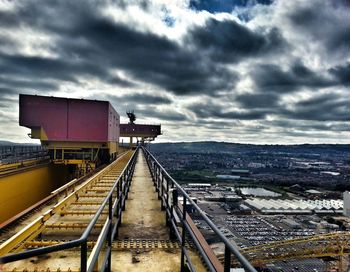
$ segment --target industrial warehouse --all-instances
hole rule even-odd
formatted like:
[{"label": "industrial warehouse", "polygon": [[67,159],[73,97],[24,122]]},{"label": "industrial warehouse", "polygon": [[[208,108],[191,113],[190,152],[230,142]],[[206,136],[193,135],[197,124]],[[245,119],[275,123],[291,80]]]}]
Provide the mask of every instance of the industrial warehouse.
[{"label": "industrial warehouse", "polygon": [[339,214],[343,214],[343,200],[294,200],[272,199],[259,199],[249,199],[245,200],[246,204],[259,211],[264,214],[310,214],[314,213],[323,214],[333,214],[337,213]]}]

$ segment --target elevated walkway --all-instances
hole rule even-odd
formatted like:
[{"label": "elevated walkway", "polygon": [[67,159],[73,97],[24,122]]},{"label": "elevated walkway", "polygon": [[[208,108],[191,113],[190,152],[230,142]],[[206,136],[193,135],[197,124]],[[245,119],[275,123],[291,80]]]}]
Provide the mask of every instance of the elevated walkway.
[{"label": "elevated walkway", "polygon": [[[143,152],[139,152],[130,190],[126,204],[126,209],[123,213],[122,218],[122,223],[119,229],[118,240],[113,244],[112,263],[112,271],[180,271],[181,250],[180,246],[176,240],[169,240],[170,229],[166,225],[166,217],[165,212],[161,210],[161,203],[153,183],[151,175],[146,161]],[[206,271],[199,256],[193,248],[190,252],[192,259],[197,271]]]},{"label": "elevated walkway", "polygon": [[[30,220],[23,221],[15,228],[7,230],[0,236],[0,240],[6,239],[0,246],[0,272],[17,271],[71,271],[89,272],[96,271],[207,271],[226,272],[230,271],[232,256],[248,271],[256,271],[229,241],[181,187],[146,149],[138,148],[135,152],[129,151],[83,183],[72,187],[73,191],[60,188],[66,194],[58,199],[56,203],[32,215]],[[191,215],[193,211],[202,218],[225,245],[224,265],[219,261],[202,235],[191,219]]]},{"label": "elevated walkway", "polygon": [[155,189],[147,163],[143,154],[143,152],[139,152],[133,178],[132,179],[130,191],[126,203],[126,209],[122,216],[122,224],[119,230],[118,239],[152,239],[165,240],[169,239],[169,230],[166,226],[165,213],[161,209],[161,204],[157,197],[157,193]]}]

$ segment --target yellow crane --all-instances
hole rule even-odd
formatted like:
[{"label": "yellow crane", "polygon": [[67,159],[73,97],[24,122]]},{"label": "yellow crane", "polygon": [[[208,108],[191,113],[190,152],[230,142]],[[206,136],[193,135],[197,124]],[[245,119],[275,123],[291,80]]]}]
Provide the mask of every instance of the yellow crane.
[{"label": "yellow crane", "polygon": [[[347,271],[346,266],[348,265],[343,262],[344,257],[349,257],[350,251],[350,232],[335,232],[333,233],[318,235],[275,242],[244,248],[241,251],[254,266],[259,267],[263,267],[268,263],[281,261],[316,258],[325,258],[330,257],[336,259],[338,262],[338,271]],[[223,261],[223,255],[218,257]],[[233,261],[233,265],[235,265],[235,261]]]}]

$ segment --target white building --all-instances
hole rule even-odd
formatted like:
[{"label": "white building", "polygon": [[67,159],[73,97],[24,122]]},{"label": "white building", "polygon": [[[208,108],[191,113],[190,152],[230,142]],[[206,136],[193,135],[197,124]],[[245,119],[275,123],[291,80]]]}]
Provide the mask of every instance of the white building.
[{"label": "white building", "polygon": [[350,216],[350,193],[349,191],[345,191],[343,194],[344,208],[344,215],[346,216]]}]

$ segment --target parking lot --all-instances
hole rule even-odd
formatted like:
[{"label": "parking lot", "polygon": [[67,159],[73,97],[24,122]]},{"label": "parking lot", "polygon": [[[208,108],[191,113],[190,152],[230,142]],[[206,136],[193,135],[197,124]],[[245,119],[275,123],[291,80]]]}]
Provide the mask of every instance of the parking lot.
[{"label": "parking lot", "polygon": [[282,228],[275,225],[270,222],[264,218],[260,216],[240,216],[232,215],[225,217],[224,221],[228,229],[237,237],[246,240],[246,243],[238,242],[237,245],[242,248],[249,246],[253,246],[267,243],[282,240],[293,239],[299,237],[314,235],[314,230],[310,229],[294,229]]}]

